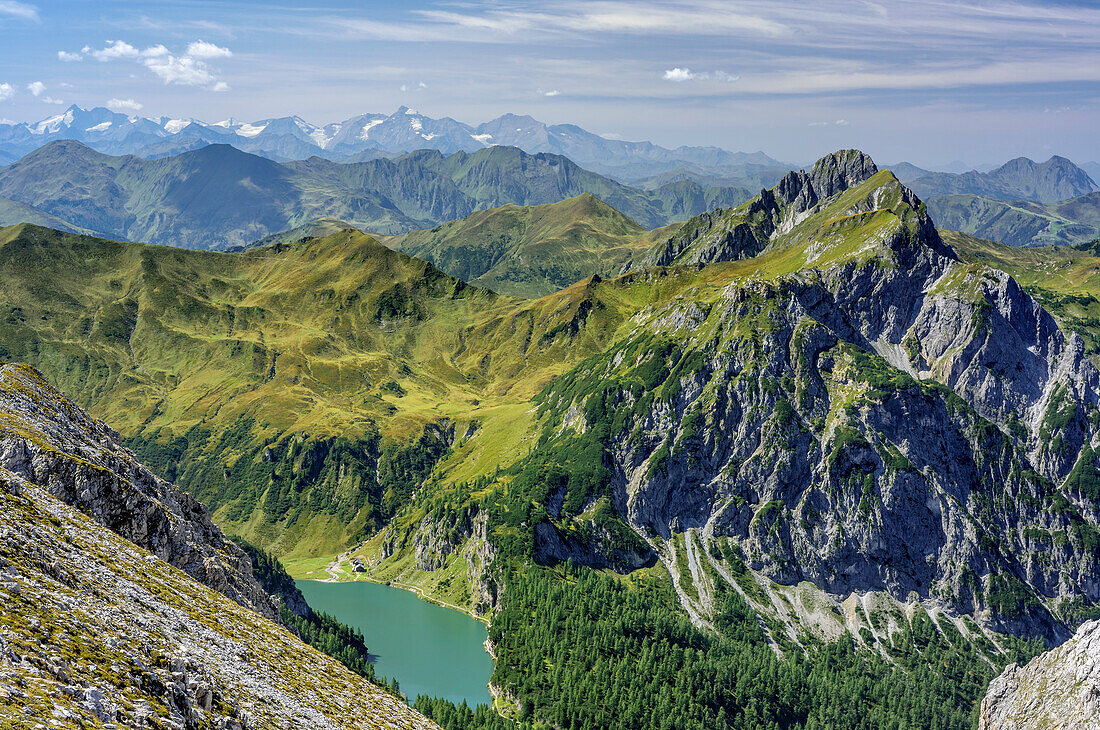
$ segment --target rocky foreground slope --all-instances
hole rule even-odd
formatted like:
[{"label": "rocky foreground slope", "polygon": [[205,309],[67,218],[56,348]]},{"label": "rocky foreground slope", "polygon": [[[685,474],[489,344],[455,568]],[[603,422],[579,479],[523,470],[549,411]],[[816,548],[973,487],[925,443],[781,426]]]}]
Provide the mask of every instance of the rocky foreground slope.
[{"label": "rocky foreground slope", "polygon": [[[211,525],[203,507],[147,473],[116,441],[114,434],[50,388],[36,371],[24,366],[0,365],[0,727],[72,728],[94,726],[181,728],[434,728],[401,701],[303,643],[260,613],[270,613],[273,604],[244,570],[248,560]],[[150,546],[148,551],[123,536]]]},{"label": "rocky foreground slope", "polygon": [[992,681],[981,707],[979,730],[1086,730],[1100,727],[1100,622],[1091,621],[1081,626],[1073,638],[1058,648],[1037,657],[1022,668],[1011,664],[1001,676]]}]

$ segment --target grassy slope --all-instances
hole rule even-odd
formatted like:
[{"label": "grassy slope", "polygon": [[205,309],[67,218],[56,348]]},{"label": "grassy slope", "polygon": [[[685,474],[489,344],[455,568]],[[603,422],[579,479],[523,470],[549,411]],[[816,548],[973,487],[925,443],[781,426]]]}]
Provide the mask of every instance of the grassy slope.
[{"label": "grassy slope", "polygon": [[6,198],[0,197],[0,226],[16,225],[24,222],[73,232],[90,233],[70,224],[66,221],[53,215],[37,209],[30,205]]},{"label": "grassy slope", "polygon": [[1018,246],[1057,244],[1074,245],[1090,241],[1100,235],[1100,193],[1094,193],[1058,203],[1046,204],[1031,202],[1007,202],[971,195],[933,195],[927,199],[929,209],[937,223],[948,228],[961,230],[972,235]]},{"label": "grassy slope", "polygon": [[448,273],[479,286],[512,296],[537,297],[555,292],[594,273],[603,276],[614,275],[637,254],[647,249],[663,235],[667,236],[678,224],[650,231],[592,195],[586,193],[557,203],[535,206],[508,205],[468,216],[433,228],[379,239],[390,247],[431,262]]},{"label": "grassy slope", "polygon": [[531,205],[552,203],[584,193],[594,194],[644,225],[654,227],[710,209],[743,201],[746,191],[732,188],[704,188],[693,183],[678,183],[659,192],[635,189],[578,167],[568,159],[553,155],[529,155],[513,148],[496,147],[448,156],[425,150],[390,159],[343,164],[316,158],[283,164],[218,144],[159,159],[104,155],[73,141],[52,142],[0,171],[0,196],[29,204],[71,225],[106,237],[144,241],[198,249],[219,249],[242,245],[325,216],[344,220],[364,230],[397,233],[467,216],[474,211],[510,204]]}]

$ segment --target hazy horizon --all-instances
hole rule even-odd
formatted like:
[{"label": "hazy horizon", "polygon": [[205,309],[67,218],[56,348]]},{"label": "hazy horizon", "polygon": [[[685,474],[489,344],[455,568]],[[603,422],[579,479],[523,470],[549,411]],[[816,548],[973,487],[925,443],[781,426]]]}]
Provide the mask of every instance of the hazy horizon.
[{"label": "hazy horizon", "polygon": [[859,147],[883,163],[906,161],[935,169],[959,160],[969,166],[997,164],[1022,155],[1041,161],[1058,154],[1083,164],[1100,160],[1095,140],[1100,94],[1100,9],[1082,2],[932,3],[831,1],[808,8],[789,0],[767,4],[712,2],[445,2],[381,3],[365,9],[347,0],[290,7],[234,2],[60,2],[47,5],[0,1],[0,27],[9,41],[0,52],[0,119],[31,122],[46,118],[71,105],[104,106],[140,116],[254,120],[295,115],[317,125],[408,105],[427,115],[476,124],[507,113],[526,114],[549,124],[570,123],[611,138],[651,141],[664,146],[712,145],[800,164],[838,148]]}]

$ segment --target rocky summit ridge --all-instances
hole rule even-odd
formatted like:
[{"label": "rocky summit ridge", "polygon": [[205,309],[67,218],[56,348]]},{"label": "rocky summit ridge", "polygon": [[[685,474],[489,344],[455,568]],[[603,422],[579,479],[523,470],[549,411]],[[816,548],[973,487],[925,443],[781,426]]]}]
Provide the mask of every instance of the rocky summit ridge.
[{"label": "rocky summit ridge", "polygon": [[[740,208],[698,217],[655,251],[662,264],[734,263],[744,274],[710,298],[684,296],[645,308],[632,318],[632,335],[600,357],[591,358],[557,380],[540,396],[549,433],[596,434],[605,415],[619,436],[606,441],[612,501],[677,582],[683,604],[702,622],[711,614],[717,574],[738,581],[725,556],[730,548],[764,587],[814,585],[841,601],[883,591],[907,611],[916,603],[953,617],[971,616],[1000,631],[1058,642],[1068,636],[1080,606],[1100,601],[1096,488],[1100,376],[1077,335],[1061,332],[1053,318],[1006,273],[962,261],[941,239],[919,198],[860,152],[845,151],[820,160],[810,173],[794,173]],[[761,597],[749,587],[744,596],[763,612],[777,612],[796,623],[817,621],[814,610],[790,610],[792,601]],[[565,554],[557,545],[571,532],[565,519],[557,538],[538,528],[550,555]],[[612,551],[593,563],[639,565],[646,559]],[[887,623],[870,617],[868,628],[875,634]]]}]

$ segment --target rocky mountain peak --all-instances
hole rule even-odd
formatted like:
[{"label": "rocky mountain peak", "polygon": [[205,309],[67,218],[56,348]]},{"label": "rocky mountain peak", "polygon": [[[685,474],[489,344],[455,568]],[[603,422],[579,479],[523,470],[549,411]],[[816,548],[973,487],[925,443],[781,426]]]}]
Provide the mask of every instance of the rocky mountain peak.
[{"label": "rocky mountain peak", "polygon": [[878,167],[868,155],[858,150],[841,150],[820,158],[813,166],[810,173],[802,171],[788,173],[775,188],[776,196],[783,205],[793,206],[797,212],[804,212],[821,201],[843,192],[868,180],[878,172]]},{"label": "rocky mountain peak", "polygon": [[863,228],[864,218],[880,212],[896,218],[895,232],[902,235],[884,236],[880,242],[887,248],[916,243],[929,247],[953,260],[954,254],[939,239],[920,199],[888,172],[881,173],[872,159],[860,150],[841,150],[819,159],[808,174],[805,170],[788,172],[773,188],[763,190],[756,198],[737,208],[715,210],[690,219],[669,239],[655,248],[643,263],[661,265],[680,263],[699,264],[749,258],[768,251],[818,240],[814,256],[821,253],[823,247],[845,247],[850,243],[844,232]]},{"label": "rocky mountain peak", "polygon": [[880,170],[870,156],[859,150],[850,149],[836,152],[825,156],[818,160],[813,167],[810,176],[815,188],[822,197],[829,197],[855,186],[872,177]]}]

